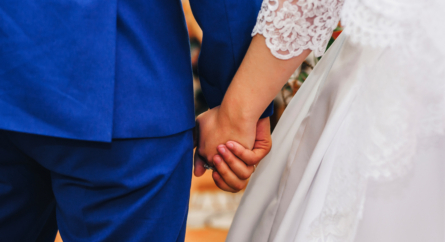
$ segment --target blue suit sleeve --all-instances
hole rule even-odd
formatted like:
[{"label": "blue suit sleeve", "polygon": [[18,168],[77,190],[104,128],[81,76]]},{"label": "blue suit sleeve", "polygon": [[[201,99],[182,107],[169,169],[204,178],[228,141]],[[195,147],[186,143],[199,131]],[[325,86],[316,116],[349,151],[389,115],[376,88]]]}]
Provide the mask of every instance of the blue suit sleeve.
[{"label": "blue suit sleeve", "polygon": [[[220,105],[227,89],[238,68],[242,61],[251,41],[251,33],[255,25],[258,13],[261,6],[262,0],[190,0],[190,4],[194,15],[203,32],[203,40],[198,65],[199,76],[203,93],[210,108]],[[273,104],[271,103],[261,117],[269,117],[273,112]]]}]

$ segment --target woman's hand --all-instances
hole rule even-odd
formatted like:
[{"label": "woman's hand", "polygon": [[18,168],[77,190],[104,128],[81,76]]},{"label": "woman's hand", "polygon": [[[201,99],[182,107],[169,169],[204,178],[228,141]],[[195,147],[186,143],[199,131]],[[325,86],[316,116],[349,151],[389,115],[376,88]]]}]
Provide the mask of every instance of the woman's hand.
[{"label": "woman's hand", "polygon": [[[219,145],[215,149],[219,154],[215,155],[211,160],[214,166],[213,177],[215,183],[220,189],[231,192],[237,192],[243,189],[247,184],[248,179],[254,171],[254,165],[258,164],[260,160],[265,157],[271,148],[270,123],[269,118],[265,118],[258,121],[256,125],[255,142],[254,140],[253,150],[247,149],[237,142],[232,141]],[[195,157],[195,163],[194,170],[195,176],[200,176],[204,174],[206,170],[204,167],[204,160],[200,158],[196,150]]]},{"label": "woman's hand", "polygon": [[228,142],[224,145],[219,145],[217,149],[219,154],[215,156],[213,160],[216,168],[212,175],[216,185],[223,190],[233,192],[237,192],[243,189],[247,185],[247,181],[255,170],[255,166],[269,153],[272,143],[270,132],[270,122],[268,117],[260,120],[257,125],[256,139],[255,141],[253,150],[247,149],[237,142],[231,141]]},{"label": "woman's hand", "polygon": [[[225,113],[221,111],[219,107],[211,109],[197,117],[196,122],[196,127],[198,130],[197,149],[195,153],[195,162],[204,162],[212,166],[213,166],[213,158],[217,153],[217,146],[225,143],[230,140],[235,140],[248,149],[252,149],[254,145],[256,133],[257,120],[238,119],[234,119]],[[197,175],[195,170],[195,175],[200,176],[199,171]]]}]

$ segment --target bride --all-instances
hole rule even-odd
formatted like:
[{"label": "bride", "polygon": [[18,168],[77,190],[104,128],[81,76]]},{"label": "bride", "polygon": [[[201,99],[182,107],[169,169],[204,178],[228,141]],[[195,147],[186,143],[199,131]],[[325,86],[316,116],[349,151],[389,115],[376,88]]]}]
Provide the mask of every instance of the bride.
[{"label": "bride", "polygon": [[[252,138],[243,134],[254,128],[263,111],[296,69],[312,50],[317,57],[323,54],[333,30],[341,19],[344,30],[322,58],[286,109],[272,136],[273,146],[269,154],[261,161],[249,183],[226,240],[237,242],[252,241],[298,241],[418,242],[423,241],[434,242],[445,241],[445,54],[444,1],[437,0],[264,0],[253,34],[252,43],[219,108],[213,109],[197,119],[201,130],[216,130],[203,135],[231,135],[230,140],[236,140],[245,147],[252,148]],[[236,125],[247,127],[230,132],[218,132],[217,118],[224,118]],[[198,151],[209,157],[214,141]],[[240,144],[232,148],[227,144],[227,150],[239,155]]]}]

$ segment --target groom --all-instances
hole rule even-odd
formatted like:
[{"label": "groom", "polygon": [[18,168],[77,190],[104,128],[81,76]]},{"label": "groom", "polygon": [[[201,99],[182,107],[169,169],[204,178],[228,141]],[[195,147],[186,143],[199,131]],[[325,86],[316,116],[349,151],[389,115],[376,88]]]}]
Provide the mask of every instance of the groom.
[{"label": "groom", "polygon": [[[192,165],[194,116],[192,78],[188,37],[180,0],[2,0],[0,4],[0,237],[2,241],[53,241],[58,228],[64,241],[184,241]],[[248,47],[261,0],[191,0],[192,9],[204,33],[199,69],[202,88],[210,108],[219,105],[230,82]],[[269,107],[263,117],[272,113]]]}]

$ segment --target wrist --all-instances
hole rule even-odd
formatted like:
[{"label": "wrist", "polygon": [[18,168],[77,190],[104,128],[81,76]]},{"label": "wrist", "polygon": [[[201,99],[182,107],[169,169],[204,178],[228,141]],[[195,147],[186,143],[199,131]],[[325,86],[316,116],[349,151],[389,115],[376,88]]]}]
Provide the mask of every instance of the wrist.
[{"label": "wrist", "polygon": [[239,129],[243,129],[247,127],[251,127],[253,125],[255,127],[261,115],[255,114],[248,106],[242,105],[236,100],[230,100],[224,99],[220,107],[219,114],[221,120],[224,120],[234,127],[238,127]]},{"label": "wrist", "polygon": [[232,140],[238,142],[248,149],[252,149],[255,139],[256,125],[259,120],[246,115],[239,111],[236,107],[226,108],[226,106],[221,105],[218,111],[217,119],[218,125],[224,132],[223,136],[225,136],[230,139],[225,140],[225,142]]}]

